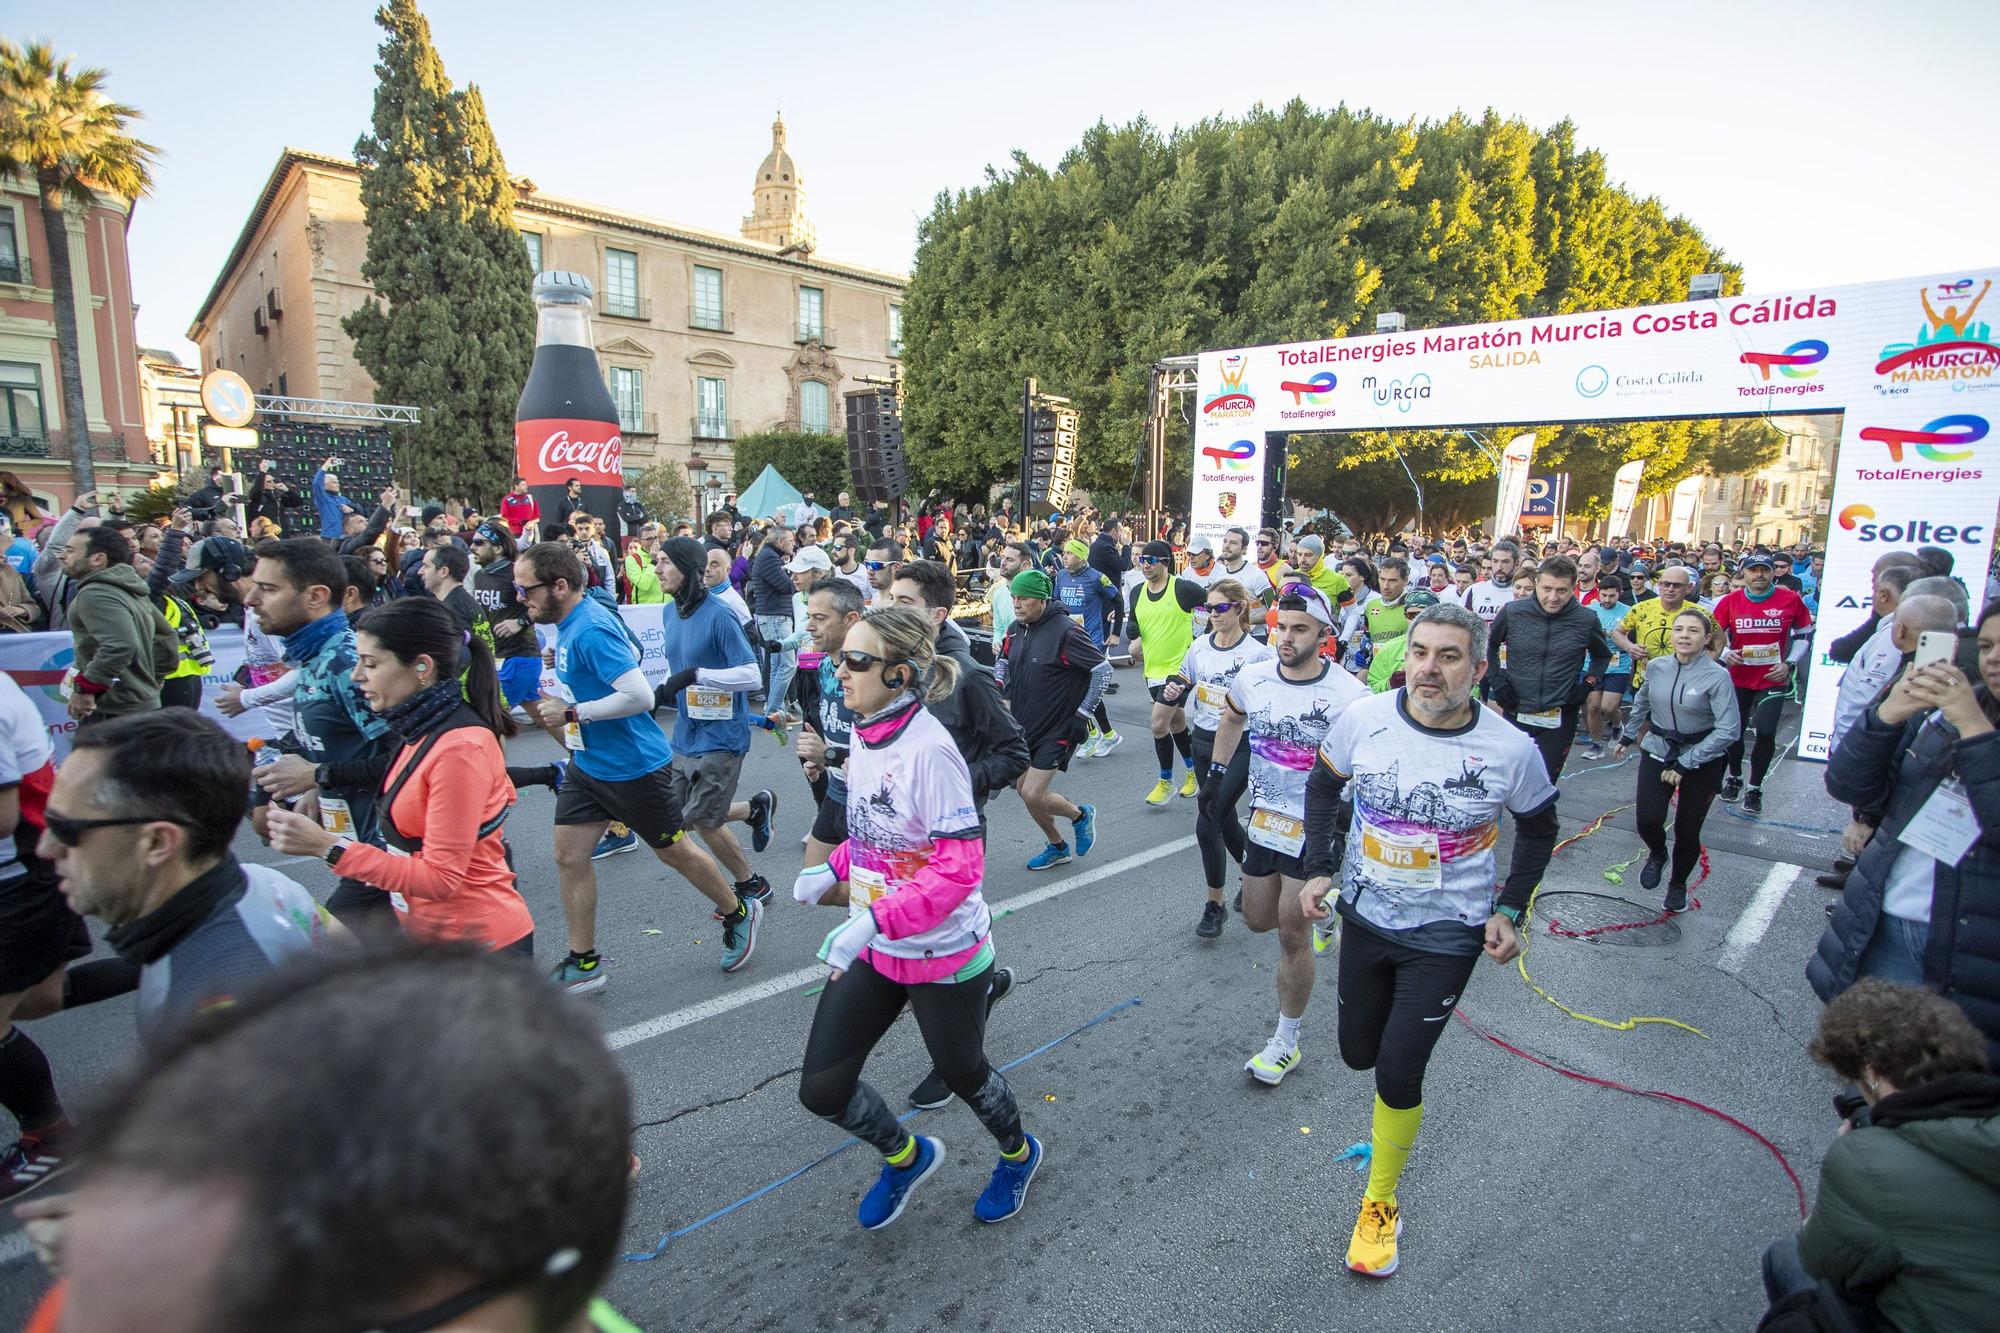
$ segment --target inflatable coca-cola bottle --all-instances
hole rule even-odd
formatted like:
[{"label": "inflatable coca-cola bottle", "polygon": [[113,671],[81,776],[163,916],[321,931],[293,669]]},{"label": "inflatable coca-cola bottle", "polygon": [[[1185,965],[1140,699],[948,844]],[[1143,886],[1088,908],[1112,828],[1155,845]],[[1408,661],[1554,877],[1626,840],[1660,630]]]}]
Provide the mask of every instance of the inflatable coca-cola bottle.
[{"label": "inflatable coca-cola bottle", "polygon": [[622,545],[617,515],[623,484],[621,430],[615,405],[601,372],[592,337],[593,288],[587,276],[568,272],[542,272],[535,277],[532,292],[539,316],[535,357],[516,410],[516,471],[527,480],[544,522],[556,522],[568,481],[580,480],[584,509],[606,523],[611,551]]}]

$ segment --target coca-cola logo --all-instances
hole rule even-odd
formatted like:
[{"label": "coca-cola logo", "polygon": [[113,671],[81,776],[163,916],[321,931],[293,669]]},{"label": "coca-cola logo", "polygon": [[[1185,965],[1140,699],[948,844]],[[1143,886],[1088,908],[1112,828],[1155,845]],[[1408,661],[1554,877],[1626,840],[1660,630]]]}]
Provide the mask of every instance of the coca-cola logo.
[{"label": "coca-cola logo", "polygon": [[567,430],[556,430],[540,445],[538,457],[540,470],[545,473],[572,472],[585,475],[619,475],[622,470],[622,436],[616,433],[603,440],[572,440]]}]

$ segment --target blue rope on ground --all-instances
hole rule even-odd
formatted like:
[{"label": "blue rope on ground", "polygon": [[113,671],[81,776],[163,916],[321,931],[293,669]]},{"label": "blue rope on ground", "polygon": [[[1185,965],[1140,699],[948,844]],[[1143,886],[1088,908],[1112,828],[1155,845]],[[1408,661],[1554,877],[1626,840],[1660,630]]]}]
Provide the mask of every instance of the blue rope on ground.
[{"label": "blue rope on ground", "polygon": [[1729,804],[1718,802],[1715,807],[1737,819],[1761,826],[1784,829],[1820,836],[1840,836],[1842,830],[1811,826],[1770,819],[1764,817],[1743,812]]},{"label": "blue rope on ground", "polygon": [[[626,1253],[620,1259],[630,1262],[648,1262],[660,1258],[672,1242],[702,1228],[779,1189],[859,1144],[860,1140],[850,1137],[821,1156],[743,1197],[683,1227],[667,1233],[651,1251]],[[1109,1019],[1125,1009],[1141,1004],[1141,997],[1133,997],[1111,1008],[1064,1034],[999,1067],[999,1072],[1005,1074]],[[897,1118],[899,1124],[906,1123],[925,1111],[918,1107]]]}]

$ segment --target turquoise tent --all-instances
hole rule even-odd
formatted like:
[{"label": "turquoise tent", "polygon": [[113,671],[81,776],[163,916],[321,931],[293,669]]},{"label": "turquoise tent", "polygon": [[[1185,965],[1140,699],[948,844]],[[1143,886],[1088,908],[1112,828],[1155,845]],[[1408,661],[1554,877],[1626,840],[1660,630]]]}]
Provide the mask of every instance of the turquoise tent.
[{"label": "turquoise tent", "polygon": [[765,519],[775,517],[783,509],[789,517],[789,508],[802,502],[802,495],[769,463],[748,488],[738,496],[737,510],[747,518]]}]

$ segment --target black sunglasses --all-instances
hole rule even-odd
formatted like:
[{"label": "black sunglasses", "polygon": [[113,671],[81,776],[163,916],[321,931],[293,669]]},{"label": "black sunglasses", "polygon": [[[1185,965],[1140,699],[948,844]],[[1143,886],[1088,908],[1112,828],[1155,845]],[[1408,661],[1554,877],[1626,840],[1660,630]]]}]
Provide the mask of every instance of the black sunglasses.
[{"label": "black sunglasses", "polygon": [[140,825],[157,822],[175,823],[179,822],[163,816],[151,815],[111,818],[83,819],[68,818],[45,808],[43,815],[44,828],[61,844],[68,847],[76,847],[85,833],[98,828]]},{"label": "black sunglasses", "polygon": [[858,650],[844,650],[837,655],[840,664],[853,673],[864,674],[877,665],[886,665],[887,659],[877,655]]}]

